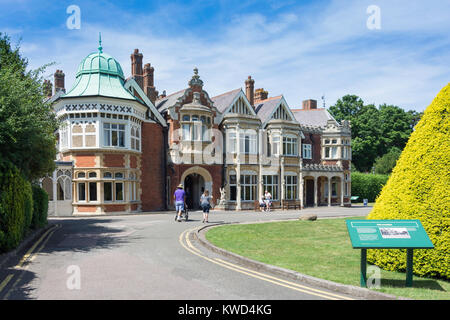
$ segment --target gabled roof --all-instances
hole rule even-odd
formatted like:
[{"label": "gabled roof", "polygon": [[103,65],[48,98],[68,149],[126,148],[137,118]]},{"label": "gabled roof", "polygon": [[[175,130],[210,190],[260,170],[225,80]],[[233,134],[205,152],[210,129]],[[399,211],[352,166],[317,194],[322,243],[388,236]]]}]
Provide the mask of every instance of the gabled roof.
[{"label": "gabled roof", "polygon": [[224,113],[224,112],[235,100],[239,94],[242,90],[239,88],[240,89],[235,89],[231,91],[222,94],[211,98],[211,99],[214,103],[214,105],[218,110],[219,112]]},{"label": "gabled roof", "polygon": [[324,127],[327,125],[327,120],[332,120],[336,121],[331,115],[325,108],[319,108],[317,109],[293,109],[292,111],[296,119],[300,124],[305,126]]}]

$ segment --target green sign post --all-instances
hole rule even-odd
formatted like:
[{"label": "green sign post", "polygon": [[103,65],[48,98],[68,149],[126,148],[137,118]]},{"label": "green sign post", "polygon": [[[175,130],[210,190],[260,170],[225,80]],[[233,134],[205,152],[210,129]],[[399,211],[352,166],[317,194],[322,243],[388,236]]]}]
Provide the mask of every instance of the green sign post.
[{"label": "green sign post", "polygon": [[432,249],[434,247],[420,221],[421,220],[346,220],[347,229],[354,249],[361,249],[361,263],[360,286],[367,287],[366,269],[367,263],[367,249],[407,249],[407,261],[406,286],[411,288],[413,276],[413,249]]}]

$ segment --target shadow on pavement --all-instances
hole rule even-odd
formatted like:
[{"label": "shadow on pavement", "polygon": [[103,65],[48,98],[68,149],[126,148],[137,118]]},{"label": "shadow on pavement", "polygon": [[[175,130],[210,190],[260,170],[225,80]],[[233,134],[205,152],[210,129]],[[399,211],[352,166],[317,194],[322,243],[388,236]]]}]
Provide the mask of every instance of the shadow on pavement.
[{"label": "shadow on pavement", "polygon": [[[99,249],[109,249],[127,244],[129,242],[140,238],[136,236],[133,236],[128,227],[119,225],[121,220],[117,219],[68,219],[66,220],[51,221],[51,223],[62,225],[51,236],[50,238],[46,237],[37,247],[33,252],[40,249],[39,255],[49,255],[56,252],[88,252]],[[32,284],[36,277],[35,273],[27,269],[30,263],[29,260],[23,264],[21,268],[15,268],[29,248],[26,248],[15,256],[10,258],[0,271],[0,286],[9,276],[10,280],[0,293],[0,299],[24,300],[31,298],[32,294],[35,289]],[[45,248],[40,248],[44,243],[46,243]],[[114,223],[113,226],[108,226],[109,223]],[[13,275],[12,279],[9,275]]]}]

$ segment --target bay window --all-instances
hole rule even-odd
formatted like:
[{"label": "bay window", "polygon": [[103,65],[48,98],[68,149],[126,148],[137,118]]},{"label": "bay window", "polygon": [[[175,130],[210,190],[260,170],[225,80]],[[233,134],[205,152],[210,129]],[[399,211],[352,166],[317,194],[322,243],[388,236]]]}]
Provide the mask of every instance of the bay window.
[{"label": "bay window", "polygon": [[125,147],[125,125],[123,124],[111,123],[105,123],[103,124],[104,134],[104,146],[108,147],[112,146],[113,147]]},{"label": "bay window", "polygon": [[298,154],[298,149],[297,138],[293,137],[283,137],[283,155],[292,156],[297,156]]}]

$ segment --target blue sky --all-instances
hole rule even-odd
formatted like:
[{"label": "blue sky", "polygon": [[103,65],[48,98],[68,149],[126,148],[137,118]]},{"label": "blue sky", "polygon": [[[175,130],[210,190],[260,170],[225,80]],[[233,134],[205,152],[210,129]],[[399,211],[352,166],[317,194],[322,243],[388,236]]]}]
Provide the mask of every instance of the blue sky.
[{"label": "blue sky", "polygon": [[[196,65],[210,97],[243,86],[248,74],[255,78],[255,88],[263,87],[272,96],[283,94],[291,108],[298,108],[303,100],[313,98],[322,103],[321,98],[324,94],[328,107],[345,94],[357,94],[368,104],[395,104],[407,110],[423,111],[437,94],[450,80],[450,0],[382,1],[378,0],[260,1],[210,1],[206,0],[188,1],[30,1],[24,0],[8,1],[0,0],[0,31],[8,34],[14,43],[20,42],[21,51],[29,60],[32,69],[49,62],[55,62],[44,75],[52,80],[52,73],[60,68],[66,73],[66,88],[71,88],[79,62],[97,47],[98,32],[102,33],[104,51],[115,57],[121,64],[126,76],[130,76],[130,53],[138,47],[144,56],[144,63],[150,62],[155,69],[155,85],[160,92],[165,90],[169,93],[185,88]],[[69,30],[65,24],[70,15],[65,12],[69,5],[78,5],[81,11],[81,29]],[[370,30],[365,23],[371,15],[366,12],[370,4],[380,7],[380,30]]]}]

